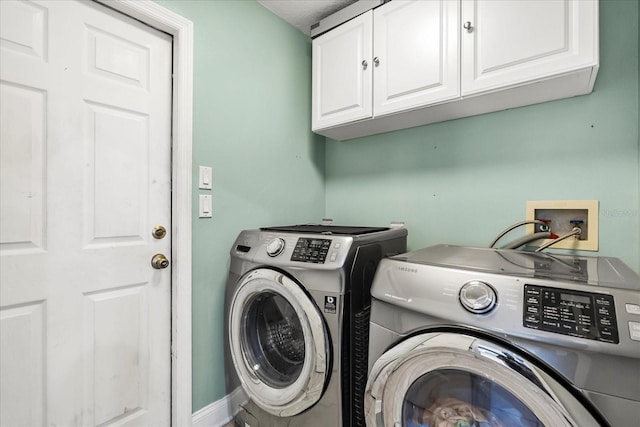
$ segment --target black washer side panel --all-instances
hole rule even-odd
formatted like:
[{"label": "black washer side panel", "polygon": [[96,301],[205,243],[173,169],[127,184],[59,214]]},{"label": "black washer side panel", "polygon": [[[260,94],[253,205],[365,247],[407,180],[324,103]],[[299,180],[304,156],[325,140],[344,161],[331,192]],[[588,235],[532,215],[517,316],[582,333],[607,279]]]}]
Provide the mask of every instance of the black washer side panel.
[{"label": "black washer side panel", "polygon": [[344,426],[365,427],[364,412],[364,395],[367,379],[369,335],[369,323],[371,300],[370,289],[376,269],[383,256],[382,246],[376,243],[358,247],[355,252],[353,264],[350,272],[344,302],[345,309],[342,336],[342,346],[344,350],[342,355],[342,399]]}]

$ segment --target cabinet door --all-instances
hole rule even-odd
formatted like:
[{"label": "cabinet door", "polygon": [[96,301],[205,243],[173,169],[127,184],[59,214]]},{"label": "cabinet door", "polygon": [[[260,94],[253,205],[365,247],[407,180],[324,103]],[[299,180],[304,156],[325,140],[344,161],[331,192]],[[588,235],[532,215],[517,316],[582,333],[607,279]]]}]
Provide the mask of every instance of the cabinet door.
[{"label": "cabinet door", "polygon": [[372,117],[372,10],[314,39],[312,45],[312,130],[320,129],[365,118]]},{"label": "cabinet door", "polygon": [[462,96],[518,84],[587,67],[598,66],[598,0],[463,0],[461,29],[462,49]]},{"label": "cabinet door", "polygon": [[376,116],[408,109],[459,97],[459,50],[458,43],[460,2],[447,0],[427,1],[405,1],[395,0],[374,10],[374,115]]}]

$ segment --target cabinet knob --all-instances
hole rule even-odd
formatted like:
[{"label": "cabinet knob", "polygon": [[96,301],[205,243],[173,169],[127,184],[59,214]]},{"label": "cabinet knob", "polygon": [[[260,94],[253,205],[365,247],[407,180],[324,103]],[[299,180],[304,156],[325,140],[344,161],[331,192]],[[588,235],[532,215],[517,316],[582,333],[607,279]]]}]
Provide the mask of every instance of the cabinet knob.
[{"label": "cabinet knob", "polygon": [[474,29],[470,21],[466,21],[463,25],[463,28],[467,30],[468,33],[472,33]]},{"label": "cabinet knob", "polygon": [[368,64],[366,60],[363,60],[361,63],[363,70],[366,70],[368,66]]},{"label": "cabinet knob", "polygon": [[373,60],[375,66],[378,67],[380,62],[378,57],[374,57]]}]

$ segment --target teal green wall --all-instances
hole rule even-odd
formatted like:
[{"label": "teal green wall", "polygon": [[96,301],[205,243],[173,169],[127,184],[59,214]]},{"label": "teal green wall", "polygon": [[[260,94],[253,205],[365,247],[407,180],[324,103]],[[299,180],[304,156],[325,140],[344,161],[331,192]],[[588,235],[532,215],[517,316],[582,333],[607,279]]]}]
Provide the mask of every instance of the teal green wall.
[{"label": "teal green wall", "polygon": [[[196,184],[198,165],[213,166],[215,186],[211,192],[193,189],[193,410],[197,410],[225,396],[223,352],[223,295],[231,245],[239,230],[267,225],[314,221],[330,216],[340,223],[383,225],[394,219],[406,221],[411,249],[442,242],[470,245],[486,245],[504,227],[525,217],[525,200],[560,199],[600,199],[600,254],[621,257],[636,270],[640,269],[638,90],[638,2],[601,0],[601,65],[594,93],[586,96],[343,142],[328,140],[310,133],[310,40],[252,0],[156,0],[160,4],[193,21],[195,31],[193,177]],[[197,195],[212,193],[215,211],[212,219],[197,219]]]},{"label": "teal green wall", "polygon": [[[341,142],[326,140],[326,216],[343,223],[385,224],[392,220],[405,220],[409,233],[409,248],[414,249],[438,243],[485,246],[504,228],[525,218],[526,200],[569,200],[596,199],[600,201],[600,255],[618,256],[637,271],[640,266],[638,92],[638,1],[600,1],[600,67],[594,91],[589,95]],[[505,242],[522,235],[515,231],[505,238]]]},{"label": "teal green wall", "polygon": [[[321,138],[310,133],[310,46],[308,38],[254,1],[160,0],[159,4],[194,22],[194,93],[193,180],[196,187],[198,165],[213,167],[213,191],[193,189],[193,223],[193,411],[197,410],[225,396],[223,368],[223,297],[231,246],[240,230],[270,225],[319,221],[324,214],[324,145]],[[200,220],[197,216],[198,194],[213,194],[213,218]]]}]

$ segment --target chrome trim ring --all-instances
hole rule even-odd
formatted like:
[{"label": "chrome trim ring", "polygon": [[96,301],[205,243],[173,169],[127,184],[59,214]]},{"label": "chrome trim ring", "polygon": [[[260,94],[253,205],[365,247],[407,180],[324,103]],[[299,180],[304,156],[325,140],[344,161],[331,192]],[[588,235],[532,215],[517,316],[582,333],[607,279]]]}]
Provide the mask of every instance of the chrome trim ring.
[{"label": "chrome trim ring", "polygon": [[473,280],[464,284],[459,291],[459,300],[463,307],[470,312],[476,314],[482,314],[490,312],[495,307],[497,300],[497,294],[494,288],[487,283],[477,280]]},{"label": "chrome trim ring", "polygon": [[[322,316],[315,304],[295,281],[278,271],[262,268],[250,272],[241,278],[232,298],[229,322],[229,337],[232,360],[243,387],[251,399],[260,407],[271,414],[283,417],[296,415],[314,405],[321,397],[330,370],[329,363],[330,359],[328,337]],[[285,299],[293,308],[300,321],[304,336],[305,352],[302,370],[296,380],[284,387],[274,387],[267,384],[257,376],[247,357],[247,350],[243,346],[243,315],[245,306],[257,296],[265,292],[276,294]]]},{"label": "chrome trim ring", "polygon": [[504,389],[525,405],[545,426],[564,427],[575,427],[598,424],[588,412],[561,386],[535,366],[508,350],[493,343],[463,334],[447,333],[425,333],[405,340],[386,352],[374,363],[369,376],[365,393],[365,419],[368,427],[376,427],[404,425],[403,410],[406,395],[412,385],[422,376],[435,371],[452,369],[467,372],[490,380]]}]

